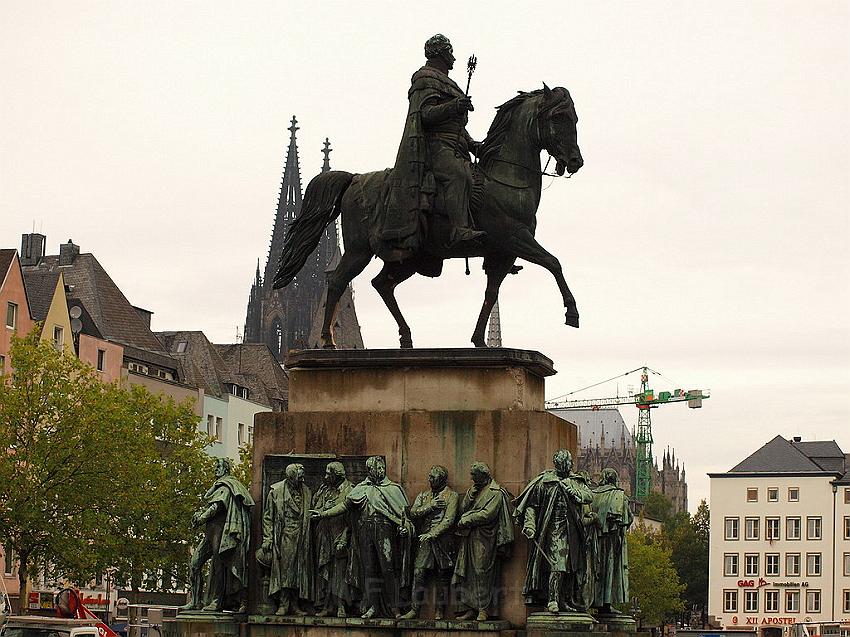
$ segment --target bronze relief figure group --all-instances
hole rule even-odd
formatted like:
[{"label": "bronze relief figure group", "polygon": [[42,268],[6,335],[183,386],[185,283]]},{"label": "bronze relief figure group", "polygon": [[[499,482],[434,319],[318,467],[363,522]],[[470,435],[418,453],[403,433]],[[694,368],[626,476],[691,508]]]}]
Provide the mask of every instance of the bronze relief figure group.
[{"label": "bronze relief figure group", "polygon": [[470,467],[471,486],[461,495],[451,488],[447,468],[434,464],[428,475],[429,488],[417,495],[411,505],[402,486],[387,477],[384,458],[375,455],[366,461],[367,478],[353,486],[340,462],[328,462],[322,485],[313,493],[305,483],[303,465],[289,464],[283,480],[270,486],[264,504],[262,541],[256,557],[265,568],[270,611],[278,615],[306,615],[372,618],[417,619],[421,615],[429,587],[434,589],[434,620],[447,619],[453,605],[456,619],[484,621],[499,614],[500,595],[512,588],[499,581],[503,563],[511,554],[517,526],[528,542],[528,559],[522,593],[528,605],[545,607],[550,613],[585,612],[592,608],[607,616],[617,614],[613,606],[628,602],[628,561],[625,534],[633,518],[615,471],[607,468],[596,486],[585,473],[573,473],[570,451],[560,450],[554,454],[554,469],[542,472],[529,483],[515,500],[495,481],[488,465],[478,461]]}]

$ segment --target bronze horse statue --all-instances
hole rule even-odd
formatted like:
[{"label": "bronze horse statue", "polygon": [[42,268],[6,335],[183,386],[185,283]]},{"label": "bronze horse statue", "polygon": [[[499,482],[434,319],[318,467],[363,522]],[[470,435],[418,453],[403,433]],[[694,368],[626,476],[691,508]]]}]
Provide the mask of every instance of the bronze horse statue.
[{"label": "bronze horse statue", "polygon": [[[477,347],[486,347],[485,327],[503,281],[507,275],[521,269],[513,264],[518,257],[546,268],[555,278],[563,299],[567,325],[578,328],[579,318],[576,303],[565,279],[558,259],[542,247],[534,237],[542,184],[541,151],[546,150],[556,161],[556,174],[576,173],[584,163],[577,142],[577,116],[570,93],[563,87],[550,89],[544,85],[543,89],[519,94],[499,107],[479,153],[484,177],[483,208],[474,215],[476,228],[487,232],[482,239],[446,246],[435,240],[424,240],[421,249],[403,261],[387,261],[372,282],[398,324],[401,348],[412,348],[411,331],[398,306],[394,293],[395,287],[416,273],[432,276],[440,275],[443,259],[482,256],[487,282],[484,300],[471,341]],[[341,214],[345,251],[336,269],[328,275],[327,294],[321,338],[323,348],[334,348],[333,324],[338,302],[347,285],[364,269],[376,253],[370,241],[381,221],[377,203],[389,170],[355,175],[341,171],[331,171],[318,175],[307,186],[300,215],[290,226],[273,284],[276,289],[290,284],[316,246],[325,228]]]}]

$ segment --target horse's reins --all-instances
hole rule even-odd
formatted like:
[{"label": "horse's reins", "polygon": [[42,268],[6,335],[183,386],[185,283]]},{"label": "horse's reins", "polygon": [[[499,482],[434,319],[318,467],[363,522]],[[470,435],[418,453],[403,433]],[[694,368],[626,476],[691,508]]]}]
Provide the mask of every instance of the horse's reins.
[{"label": "horse's reins", "polygon": [[[491,161],[496,162],[503,163],[519,167],[524,169],[532,174],[536,173],[541,176],[561,177],[569,179],[575,173],[568,173],[565,175],[559,175],[555,173],[549,173],[547,170],[553,156],[550,155],[545,166],[542,171],[538,169],[531,168],[522,164],[499,158],[492,158]],[[526,186],[520,186],[504,182],[488,174],[487,177],[503,185],[518,189],[526,189],[531,187],[530,185]]]}]

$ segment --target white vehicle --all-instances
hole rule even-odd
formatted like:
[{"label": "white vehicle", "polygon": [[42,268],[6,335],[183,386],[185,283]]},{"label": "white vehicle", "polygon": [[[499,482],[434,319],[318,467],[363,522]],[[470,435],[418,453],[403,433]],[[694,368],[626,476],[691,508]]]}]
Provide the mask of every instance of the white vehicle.
[{"label": "white vehicle", "polygon": [[0,628],[0,637],[101,637],[96,621],[85,619],[68,619],[37,616],[9,616]]}]

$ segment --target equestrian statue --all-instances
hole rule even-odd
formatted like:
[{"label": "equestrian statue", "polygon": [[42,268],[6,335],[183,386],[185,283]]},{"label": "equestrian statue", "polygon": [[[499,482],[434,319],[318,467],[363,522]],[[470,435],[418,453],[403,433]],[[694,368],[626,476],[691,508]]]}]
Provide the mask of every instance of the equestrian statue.
[{"label": "equestrian statue", "polygon": [[[338,302],[345,289],[376,255],[385,265],[372,282],[398,324],[401,348],[412,348],[412,333],[398,306],[393,290],[414,274],[439,277],[444,259],[482,257],[487,280],[484,300],[471,341],[477,347],[486,347],[485,327],[504,278],[522,269],[514,263],[518,258],[544,267],[555,277],[564,303],[567,326],[579,327],[579,313],[558,259],[542,247],[534,237],[543,176],[540,156],[543,149],[554,159],[557,176],[576,173],[584,164],[577,141],[577,116],[571,96],[565,88],[544,88],[520,93],[499,107],[484,142],[475,142],[466,130],[469,112],[474,110],[470,97],[448,75],[455,62],[451,42],[439,33],[425,43],[426,64],[413,75],[403,136],[393,169],[362,174],[331,170],[316,177],[307,185],[300,214],[290,226],[273,284],[276,289],[290,284],[318,244],[325,227],[341,215],[345,251],[336,269],[329,273],[321,339],[323,348],[335,348],[333,328]],[[468,66],[470,80],[477,60],[472,56]],[[470,153],[479,159],[472,163]]]}]

